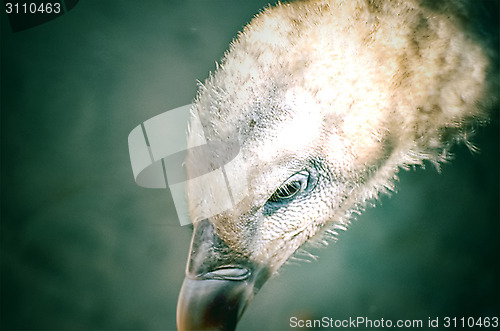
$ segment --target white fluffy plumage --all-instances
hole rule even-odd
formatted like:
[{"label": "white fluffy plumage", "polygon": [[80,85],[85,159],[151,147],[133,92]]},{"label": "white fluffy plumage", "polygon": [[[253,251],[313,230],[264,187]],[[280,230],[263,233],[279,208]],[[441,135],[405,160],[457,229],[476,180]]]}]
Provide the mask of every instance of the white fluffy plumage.
[{"label": "white fluffy plumage", "polygon": [[[382,193],[392,190],[398,171],[429,160],[436,165],[448,159],[450,145],[460,141],[468,143],[473,127],[487,122],[487,111],[497,102],[498,76],[497,59],[488,36],[475,23],[482,10],[469,1],[447,1],[441,2],[409,0],[315,0],[281,4],[265,10],[251,21],[233,42],[218,68],[201,87],[193,111],[193,123],[189,138],[191,146],[199,145],[199,137],[204,136],[209,141],[236,140],[239,144],[241,157],[234,168],[242,170],[235,177],[247,185],[248,194],[231,208],[209,218],[218,234],[233,250],[276,271],[300,246],[313,237],[345,229],[352,215]],[[307,171],[314,185],[278,208],[269,210],[269,198],[287,179],[300,171]],[[215,205],[226,198],[192,180],[187,189],[191,216],[195,221],[201,219],[209,205]],[[210,163],[220,157],[214,154],[203,161]],[[193,160],[188,165],[188,173],[198,160]]]}]

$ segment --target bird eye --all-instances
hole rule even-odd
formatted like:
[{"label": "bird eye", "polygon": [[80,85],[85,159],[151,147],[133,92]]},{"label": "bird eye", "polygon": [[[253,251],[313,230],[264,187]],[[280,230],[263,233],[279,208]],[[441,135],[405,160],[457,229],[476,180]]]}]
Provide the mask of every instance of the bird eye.
[{"label": "bird eye", "polygon": [[306,171],[302,171],[295,174],[285,181],[273,194],[268,201],[276,203],[281,202],[292,199],[294,197],[304,190],[307,186],[309,175]]}]

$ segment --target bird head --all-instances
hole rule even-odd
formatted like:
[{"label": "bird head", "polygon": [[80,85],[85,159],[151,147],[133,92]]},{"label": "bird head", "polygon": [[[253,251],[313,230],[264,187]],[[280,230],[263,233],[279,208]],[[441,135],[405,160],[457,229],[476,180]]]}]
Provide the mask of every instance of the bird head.
[{"label": "bird head", "polygon": [[216,71],[202,84],[191,112],[188,144],[191,148],[186,160],[188,204],[194,230],[184,283],[180,294],[177,316],[179,329],[234,329],[246,306],[265,282],[304,244],[334,237],[337,231],[346,229],[353,216],[381,194],[392,190],[399,169],[421,164],[426,159],[436,164],[447,159],[449,145],[458,140],[465,140],[470,124],[485,121],[484,110],[491,99],[487,97],[489,58],[484,46],[464,31],[463,23],[452,9],[425,8],[414,1],[311,1],[278,5],[259,14],[235,40]]}]

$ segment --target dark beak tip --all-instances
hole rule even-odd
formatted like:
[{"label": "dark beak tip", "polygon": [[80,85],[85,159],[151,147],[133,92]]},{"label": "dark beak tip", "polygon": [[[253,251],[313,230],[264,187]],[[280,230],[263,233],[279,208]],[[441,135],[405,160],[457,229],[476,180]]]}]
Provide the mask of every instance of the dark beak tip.
[{"label": "dark beak tip", "polygon": [[238,281],[214,280],[198,280],[186,278],[184,282],[181,290],[177,307],[177,324],[178,330],[234,330],[239,319],[244,309],[253,296],[253,288],[245,282]]},{"label": "dark beak tip", "polygon": [[256,262],[229,247],[217,234],[213,226],[209,220],[202,220],[195,224],[186,274],[180,293],[177,308],[177,326],[179,330],[234,330],[240,317],[255,294],[270,275],[270,271],[267,266]]}]

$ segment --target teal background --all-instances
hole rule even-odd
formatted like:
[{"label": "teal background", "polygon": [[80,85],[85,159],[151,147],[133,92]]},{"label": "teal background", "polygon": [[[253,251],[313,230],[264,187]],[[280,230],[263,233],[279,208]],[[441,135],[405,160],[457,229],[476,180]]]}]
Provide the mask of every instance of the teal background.
[{"label": "teal background", "polygon": [[[169,190],[142,189],[134,183],[128,154],[127,137],[130,131],[142,122],[167,110],[190,103],[196,92],[196,80],[204,80],[238,31],[265,5],[266,1],[111,1],[84,0],[60,18],[18,33],[12,33],[5,12],[1,14],[1,308],[0,323],[2,330],[175,330],[175,306],[183,277],[191,233],[190,227],[179,227]],[[463,146],[455,147],[455,160],[444,165],[440,175],[429,163],[426,170],[401,171],[397,194],[386,196],[360,216],[335,244],[311,251],[319,256],[318,262],[289,264],[265,285],[244,314],[237,330],[288,330],[290,317],[309,318],[333,317],[337,319],[364,316],[374,319],[422,319],[425,324],[428,318],[499,316],[500,277],[499,272],[499,139],[498,112],[496,108],[491,125],[478,129],[474,141],[480,148],[479,154],[472,154]]]}]

